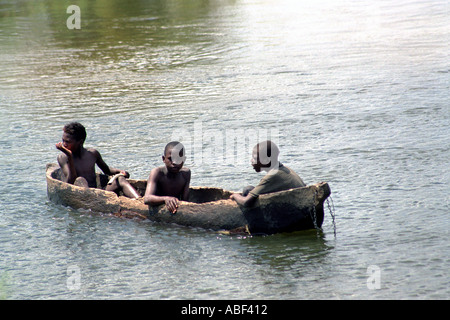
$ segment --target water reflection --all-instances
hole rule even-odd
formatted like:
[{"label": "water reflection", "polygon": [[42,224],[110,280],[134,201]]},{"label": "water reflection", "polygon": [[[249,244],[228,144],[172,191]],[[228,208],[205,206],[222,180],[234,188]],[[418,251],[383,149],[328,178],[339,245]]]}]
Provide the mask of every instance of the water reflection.
[{"label": "water reflection", "polygon": [[[33,42],[33,35],[46,36],[45,40],[39,39],[42,44],[55,44],[64,48],[75,48],[79,50],[93,48],[101,50],[128,47],[132,48],[186,45],[198,43],[200,49],[214,40],[214,36],[223,35],[217,28],[220,22],[221,16],[214,13],[226,4],[215,1],[195,0],[191,1],[173,0],[142,0],[120,1],[96,0],[94,1],[79,1],[81,29],[69,29],[65,21],[72,15],[66,12],[68,3],[60,1],[22,1],[17,3],[5,5],[6,10],[0,10],[0,20],[5,30],[14,30],[12,39],[20,41],[27,39]],[[229,5],[235,1],[228,1]],[[216,29],[217,32],[208,32]]]},{"label": "water reflection", "polygon": [[[69,30],[66,25],[68,2],[58,0],[26,1],[0,0],[0,151],[5,179],[0,199],[4,213],[0,218],[8,228],[0,233],[4,264],[17,285],[12,297],[72,297],[65,287],[66,264],[78,264],[83,271],[84,291],[77,293],[79,298],[143,297],[156,298],[268,298],[291,298],[306,297],[321,298],[320,292],[348,297],[389,298],[448,296],[448,281],[443,280],[449,265],[442,257],[449,243],[445,237],[430,237],[446,234],[448,205],[443,207],[439,199],[447,199],[448,129],[448,112],[448,9],[447,1],[413,1],[395,4],[366,1],[173,1],[80,0],[82,30]],[[260,238],[235,239],[194,231],[173,232],[171,226],[145,226],[102,217],[72,217],[67,208],[51,207],[56,215],[46,214],[44,165],[56,159],[55,141],[59,140],[62,125],[76,118],[88,128],[88,146],[97,146],[108,163],[130,169],[133,177],[146,178],[151,168],[160,164],[160,152],[175,131],[192,127],[198,119],[207,130],[279,129],[284,161],[309,182],[329,181],[338,213],[339,235],[336,241],[316,234],[282,235]],[[259,180],[245,165],[222,166],[204,162],[201,166],[190,159],[196,185],[220,186],[232,190]],[[368,264],[387,268],[382,286],[391,291],[368,292],[365,276]],[[59,264],[44,289],[42,276],[56,260]],[[329,223],[323,231],[333,237]]]},{"label": "water reflection", "polygon": [[301,268],[312,263],[317,264],[325,263],[328,253],[333,249],[333,245],[326,238],[322,231],[310,230],[301,232],[277,234],[278,235],[251,237],[240,242],[244,246],[253,260],[255,265],[269,265],[273,270],[282,271],[296,270],[301,274]]},{"label": "water reflection", "polygon": [[[7,90],[9,96],[23,100],[20,104],[27,108],[26,115],[33,116],[90,118],[131,112],[139,113],[150,108],[168,107],[174,109],[198,96],[196,103],[209,100],[228,78],[213,80],[220,73],[212,68],[233,50],[233,35],[226,31],[229,25],[224,23],[223,8],[227,6],[227,2],[203,1],[106,1],[80,1],[82,25],[80,30],[68,30],[65,20],[70,16],[66,12],[66,3],[60,1],[20,2],[6,6],[8,10],[0,11],[0,38],[2,46],[0,85]],[[154,112],[151,117],[171,117],[165,110]],[[184,107],[182,113],[184,117],[189,110]],[[26,95],[15,93],[26,89]]]}]

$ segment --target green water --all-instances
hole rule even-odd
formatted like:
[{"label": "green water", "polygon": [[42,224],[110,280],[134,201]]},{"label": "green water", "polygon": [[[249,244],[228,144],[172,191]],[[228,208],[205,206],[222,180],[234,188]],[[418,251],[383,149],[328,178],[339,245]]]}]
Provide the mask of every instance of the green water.
[{"label": "green water", "polygon": [[[105,1],[0,1],[0,168],[3,174],[0,189],[0,298],[13,299],[449,299],[449,177],[447,165],[449,157],[449,4],[445,1],[341,1]],[[209,231],[120,219],[59,206],[47,200],[44,170],[47,162],[55,162],[63,124],[75,120],[83,122],[89,134],[85,145],[96,147],[109,165],[128,170],[134,178],[146,179],[152,167],[162,165],[161,156],[165,143],[176,138],[186,144],[193,186],[217,186],[235,191],[262,178],[250,168],[250,149],[255,141],[271,135],[281,148],[281,161],[298,172],[306,183],[329,182],[336,215],[336,236],[328,212],[321,232],[312,231],[261,237],[228,237]],[[67,7],[74,4],[80,7],[80,29],[69,29]]]}]

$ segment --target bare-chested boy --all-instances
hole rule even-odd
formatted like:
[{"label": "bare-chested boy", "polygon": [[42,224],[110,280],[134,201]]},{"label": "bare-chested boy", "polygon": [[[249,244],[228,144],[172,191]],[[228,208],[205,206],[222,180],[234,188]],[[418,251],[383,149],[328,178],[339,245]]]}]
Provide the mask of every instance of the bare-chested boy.
[{"label": "bare-chested boy", "polygon": [[191,176],[191,172],[189,168],[183,167],[185,159],[185,149],[183,145],[177,141],[173,141],[166,145],[162,159],[165,165],[163,166],[152,169],[148,179],[146,190],[144,198],[144,203],[150,205],[156,205],[165,204],[168,210],[173,213],[176,213],[179,200],[187,201],[189,196],[189,188]]},{"label": "bare-chested boy", "polygon": [[71,122],[64,126],[63,131],[62,142],[56,143],[56,148],[64,153],[58,155],[57,159],[64,175],[63,181],[83,187],[97,188],[96,182],[95,167],[96,164],[106,175],[115,175],[106,186],[106,190],[115,192],[122,191],[127,197],[136,199],[140,197],[139,193],[133,188],[127,180],[129,176],[128,172],[109,167],[103,160],[99,152],[92,148],[85,149],[83,145],[86,138],[86,131],[83,125],[77,122]]}]

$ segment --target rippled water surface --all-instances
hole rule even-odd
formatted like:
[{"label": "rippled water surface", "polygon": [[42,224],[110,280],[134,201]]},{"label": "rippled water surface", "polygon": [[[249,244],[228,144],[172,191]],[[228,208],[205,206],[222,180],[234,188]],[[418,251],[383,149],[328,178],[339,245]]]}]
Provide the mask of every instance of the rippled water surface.
[{"label": "rippled water surface", "polygon": [[[105,1],[79,1],[81,29],[67,29],[69,1],[0,1],[0,168],[3,176],[0,186],[0,298],[12,299],[449,299],[449,143],[450,17],[448,1],[238,1]],[[251,170],[249,148],[257,140],[270,136],[280,145],[282,162],[297,171],[306,183],[329,182],[336,215],[336,235],[327,209],[323,230],[259,237],[223,236],[211,231],[123,219],[55,205],[47,200],[44,171],[46,163],[55,162],[63,124],[75,120],[82,122],[89,132],[85,146],[95,146],[109,165],[128,170],[134,178],[146,178],[153,167],[161,164],[162,147],[170,140],[179,139],[187,146],[193,186],[217,186],[236,191],[262,177]]]}]

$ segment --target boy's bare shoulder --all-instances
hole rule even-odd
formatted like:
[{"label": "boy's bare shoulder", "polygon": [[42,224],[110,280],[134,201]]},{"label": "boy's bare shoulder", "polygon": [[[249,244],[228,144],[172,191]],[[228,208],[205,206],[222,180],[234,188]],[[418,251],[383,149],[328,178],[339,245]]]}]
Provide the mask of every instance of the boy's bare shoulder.
[{"label": "boy's bare shoulder", "polygon": [[162,165],[161,167],[157,167],[153,168],[150,172],[150,176],[156,177],[160,177],[160,176],[164,175],[164,168]]},{"label": "boy's bare shoulder", "polygon": [[185,176],[190,176],[191,174],[191,170],[189,168],[185,167],[184,167],[180,170],[180,174],[181,173]]},{"label": "boy's bare shoulder", "polygon": [[95,156],[96,157],[100,156],[100,154],[98,150],[94,148],[90,147],[85,149],[87,150],[86,151]]},{"label": "boy's bare shoulder", "polygon": [[[165,166],[159,166],[161,167],[156,167],[151,170],[150,175],[152,177],[159,178],[164,176],[167,174],[167,170]],[[182,176],[186,178],[187,178],[191,176],[191,171],[189,168],[185,167],[184,167],[180,170],[180,174],[184,175]]]}]

